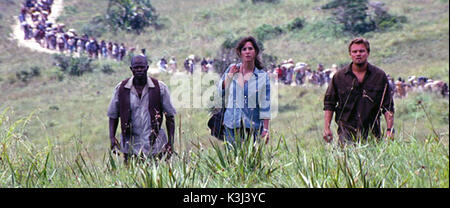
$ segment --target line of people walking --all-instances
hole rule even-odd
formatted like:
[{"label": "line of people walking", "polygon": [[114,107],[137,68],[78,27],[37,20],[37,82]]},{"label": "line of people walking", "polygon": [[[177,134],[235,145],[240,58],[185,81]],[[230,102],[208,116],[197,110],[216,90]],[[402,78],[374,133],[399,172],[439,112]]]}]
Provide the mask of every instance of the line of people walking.
[{"label": "line of people walking", "polygon": [[[330,68],[325,68],[323,64],[318,64],[316,69],[311,69],[310,65],[304,62],[300,62],[294,63],[293,59],[289,58],[276,65],[275,63],[270,64],[266,67],[267,71],[275,80],[277,84],[283,84],[293,86],[310,86],[327,87],[335,73],[342,69],[344,66],[338,67],[338,64],[332,64]],[[400,77],[396,80],[387,73],[389,84],[393,90],[392,92],[395,97],[400,98],[404,98],[409,92],[421,92],[441,94],[444,98],[449,96],[449,89],[448,84],[441,80],[434,80],[430,78],[422,76],[409,76],[407,82],[404,78]],[[196,68],[204,73],[212,72],[216,72],[214,69],[214,59],[207,57],[200,59],[194,55],[189,55],[185,60],[183,64],[185,72],[189,74],[192,74]],[[157,64],[160,72],[165,72],[172,73],[177,72],[177,63],[173,55],[168,62],[164,57],[159,60]]]},{"label": "line of people walking", "polygon": [[67,30],[64,24],[58,24],[51,22],[48,18],[52,11],[53,0],[26,0],[20,10],[19,19],[21,27],[24,32],[24,39],[27,40],[33,39],[43,47],[52,50],[56,50],[62,53],[75,54],[79,55],[86,54],[91,58],[112,59],[118,61],[122,61],[127,53],[127,49],[124,43],[117,43],[103,40],[99,41],[94,37],[90,37],[86,34],[79,36],[74,28]]},{"label": "line of people walking", "polygon": [[[79,37],[75,29],[68,29],[67,32],[64,24],[57,24],[49,21],[48,18],[52,11],[53,0],[26,0],[21,8],[19,18],[24,34],[24,40],[33,39],[45,48],[58,51],[62,53],[75,54],[79,55],[84,54],[91,58],[112,59],[118,61],[122,61],[127,53],[127,49],[124,43],[115,43],[103,40],[99,41],[94,37],[90,37],[85,34]],[[300,62],[294,63],[294,59],[290,58],[278,64],[271,63],[266,68],[268,73],[274,77],[277,84],[282,84],[294,86],[300,86],[304,85],[313,86],[327,86],[336,72],[341,68],[334,64],[329,68],[325,69],[323,64],[318,64],[316,69],[311,69],[310,65],[304,62]],[[449,94],[448,84],[440,80],[435,80],[425,77],[410,76],[407,81],[400,76],[395,82],[394,78],[388,75],[389,83],[393,90],[394,96],[401,98],[405,97],[407,93],[415,91],[440,93],[443,97],[447,97]],[[215,72],[214,67],[215,60],[208,57],[199,58],[192,54],[185,58],[183,65],[185,72],[192,74],[199,63],[201,72]],[[164,56],[157,63],[158,71],[172,73],[177,72],[177,63],[175,57],[172,55],[168,62]],[[136,48],[132,48],[129,52],[133,53]]]}]

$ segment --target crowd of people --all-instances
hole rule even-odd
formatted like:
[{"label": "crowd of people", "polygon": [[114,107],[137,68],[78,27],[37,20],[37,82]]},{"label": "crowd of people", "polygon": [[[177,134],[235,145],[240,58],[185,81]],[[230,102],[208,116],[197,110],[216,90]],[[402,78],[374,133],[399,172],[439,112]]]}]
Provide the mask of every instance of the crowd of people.
[{"label": "crowd of people", "polygon": [[[65,25],[54,23],[48,20],[51,10],[53,4],[53,0],[26,0],[21,9],[19,20],[24,33],[25,40],[33,39],[43,47],[52,50],[56,50],[62,53],[67,53],[72,54],[76,53],[80,55],[85,53],[91,58],[113,59],[121,62],[127,54],[127,50],[124,43],[119,44],[103,40],[99,41],[94,37],[90,37],[85,34],[79,37],[74,29],[66,30]],[[294,86],[310,85],[319,86],[327,86],[334,74],[340,69],[335,63],[329,68],[325,68],[322,64],[318,64],[316,69],[312,69],[307,63],[301,62],[294,63],[293,59],[291,58],[277,64],[271,63],[266,67],[268,72],[273,75],[278,85],[282,84]],[[447,83],[439,80],[435,80],[425,77],[421,77],[411,76],[406,80],[400,77],[395,81],[393,77],[389,77],[389,82],[395,96],[401,98],[406,96],[408,92],[417,91],[435,92],[440,94],[445,97],[449,95],[449,91]],[[183,69],[189,74],[193,73],[198,64],[201,71],[205,73],[214,71],[214,59],[207,57],[200,59],[194,55],[190,55],[183,61]],[[158,71],[172,73],[177,72],[177,61],[173,55],[168,60],[163,56],[157,63]],[[134,47],[129,51],[133,53]]]},{"label": "crowd of people", "polygon": [[[335,73],[340,69],[335,63],[329,68],[325,69],[322,63],[318,65],[316,70],[312,70],[310,66],[303,62],[298,62],[294,65],[293,59],[288,60],[284,60],[280,65],[269,67],[269,72],[275,75],[277,82],[280,83],[294,86],[297,85],[304,85],[306,84],[320,86],[327,86]],[[399,76],[396,81],[392,76],[388,75],[388,80],[395,97],[403,98],[410,92],[430,92],[440,94],[444,97],[449,96],[449,89],[448,84],[441,80],[434,80],[430,78],[422,76],[418,77],[414,76],[410,76],[407,80]]]},{"label": "crowd of people", "polygon": [[[208,57],[207,58],[203,58],[199,60],[194,56],[196,55],[188,55],[190,56],[186,57],[183,63],[183,66],[186,73],[191,74],[195,71],[195,66],[199,64],[201,72],[208,73],[208,72],[212,72],[214,69],[214,60]],[[159,72],[165,72],[172,73],[177,72],[177,62],[174,56],[171,56],[168,62],[165,57],[163,57],[158,61],[156,65],[157,65]]]},{"label": "crowd of people", "polygon": [[448,84],[441,80],[434,80],[430,78],[422,76],[419,77],[413,76],[408,77],[408,81],[400,77],[396,81],[391,77],[389,75],[388,79],[392,89],[394,89],[394,95],[397,97],[402,98],[406,96],[410,92],[417,92],[415,91],[423,92],[434,93],[442,95],[444,97],[449,97],[449,89]]},{"label": "crowd of people", "polygon": [[334,73],[336,73],[338,69],[336,64],[334,64],[328,69],[324,68],[323,64],[318,64],[317,68],[316,70],[312,69],[309,65],[303,62],[298,62],[294,64],[294,62],[292,59],[288,59],[277,65],[273,64],[269,68],[269,72],[275,75],[275,78],[279,84],[280,83],[288,85],[302,85],[307,84],[321,86],[328,84],[332,77]]},{"label": "crowd of people", "polygon": [[127,52],[127,50],[124,43],[116,43],[103,40],[99,41],[94,37],[90,37],[86,34],[79,36],[76,31],[73,29],[66,30],[65,25],[52,22],[48,18],[52,11],[53,0],[26,0],[21,9],[19,17],[20,24],[24,32],[24,39],[27,40],[33,39],[43,47],[48,49],[71,54],[77,53],[79,55],[86,54],[91,58],[100,58],[105,59],[107,58],[119,61],[123,60]]},{"label": "crowd of people", "polygon": [[[339,67],[337,64],[332,64],[330,68],[325,68],[323,64],[318,64],[316,69],[311,69],[310,65],[304,62],[300,62],[294,63],[293,59],[284,60],[279,64],[269,64],[266,66],[267,70],[275,79],[277,84],[282,84],[294,86],[313,86],[326,87],[330,82],[334,74],[344,66]],[[396,81],[392,76],[388,75],[388,80],[395,97],[402,98],[406,96],[408,92],[431,92],[440,94],[444,97],[449,96],[449,89],[448,84],[440,80],[434,80],[430,78],[422,76],[418,77],[414,76],[410,76],[407,80],[399,76]],[[200,60],[193,55],[189,55],[184,62],[184,68],[185,72],[192,74],[196,65],[200,65],[198,69],[205,73],[214,71],[214,60],[207,57]],[[168,63],[164,57],[157,64],[161,72],[167,72],[171,73],[177,71],[177,63],[173,55]]]}]

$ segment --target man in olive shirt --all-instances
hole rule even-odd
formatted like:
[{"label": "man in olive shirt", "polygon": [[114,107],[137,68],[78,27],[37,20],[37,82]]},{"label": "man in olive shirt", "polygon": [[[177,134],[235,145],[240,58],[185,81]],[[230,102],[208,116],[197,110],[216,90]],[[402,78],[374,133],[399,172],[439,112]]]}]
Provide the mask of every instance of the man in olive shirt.
[{"label": "man in olive shirt", "polygon": [[323,136],[325,141],[329,142],[333,139],[333,135],[330,129],[330,124],[334,112],[336,112],[335,120],[338,125],[339,144],[343,144],[352,143],[360,139],[366,139],[371,132],[377,138],[381,138],[380,119],[380,115],[384,114],[387,123],[386,136],[391,139],[393,135],[394,111],[394,105],[390,87],[385,72],[377,67],[368,63],[367,59],[370,54],[370,45],[368,41],[362,38],[355,38],[349,45],[349,54],[352,60],[350,64],[336,73],[333,77],[326,92],[324,100],[324,109],[325,113],[324,118],[325,122]]}]

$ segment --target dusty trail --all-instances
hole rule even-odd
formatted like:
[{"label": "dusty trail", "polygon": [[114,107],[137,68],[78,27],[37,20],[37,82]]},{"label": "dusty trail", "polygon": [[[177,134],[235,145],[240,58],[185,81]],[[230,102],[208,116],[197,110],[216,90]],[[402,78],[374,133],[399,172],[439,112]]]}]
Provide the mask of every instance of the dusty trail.
[{"label": "dusty trail", "polygon": [[[17,16],[16,17],[16,22],[17,23],[12,26],[12,30],[13,32],[11,33],[9,38],[12,40],[17,40],[18,46],[19,47],[25,47],[30,49],[33,51],[46,53],[53,54],[60,54],[62,53],[57,50],[51,50],[44,47],[43,47],[32,38],[33,39],[25,40],[24,37],[24,32],[21,27],[20,23]],[[64,7],[63,2],[63,0],[54,0],[54,2],[52,6],[52,13],[48,16],[48,20],[53,23],[57,24],[56,20],[63,11]],[[149,69],[149,73],[153,74],[160,73],[160,69],[151,67]]]},{"label": "dusty trail", "polygon": [[[34,39],[24,40],[24,33],[19,22],[18,17],[16,17],[17,21],[15,25],[12,26],[13,33],[11,34],[10,39],[17,40],[17,42],[19,47],[25,47],[30,49],[34,51],[48,53],[54,54],[59,53],[59,51],[47,49],[48,48],[41,47],[41,45],[37,43]],[[63,0],[54,0],[52,7],[52,11],[48,18],[49,21],[55,23],[57,18],[62,12],[64,8],[63,4]]]}]

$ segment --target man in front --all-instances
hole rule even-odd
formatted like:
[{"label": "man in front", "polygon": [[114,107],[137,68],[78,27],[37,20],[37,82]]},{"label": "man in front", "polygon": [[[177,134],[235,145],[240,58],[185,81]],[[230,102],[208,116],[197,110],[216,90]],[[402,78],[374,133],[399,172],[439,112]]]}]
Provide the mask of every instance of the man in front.
[{"label": "man in front", "polygon": [[325,141],[329,142],[333,139],[333,135],[330,129],[330,124],[334,113],[336,113],[335,120],[338,126],[339,143],[342,145],[350,144],[361,139],[367,139],[370,132],[377,138],[381,138],[380,119],[380,115],[383,113],[387,124],[386,135],[389,139],[393,137],[394,111],[394,105],[390,87],[388,81],[387,76],[384,71],[368,62],[367,60],[370,54],[370,45],[368,41],[362,38],[356,38],[351,41],[348,49],[352,62],[334,75],[325,95],[324,102],[324,129],[323,136]]},{"label": "man in front", "polygon": [[[158,156],[159,157],[166,153],[170,155],[172,152],[175,127],[174,115],[176,111],[172,104],[168,88],[164,83],[146,75],[149,67],[146,56],[142,55],[132,57],[130,68],[133,76],[122,81],[116,86],[108,109],[109,125],[109,132],[111,143],[111,149],[119,149],[124,153],[125,163],[128,163],[130,156],[137,156],[141,159]],[[119,121],[119,117],[122,132],[120,145],[115,136]],[[165,116],[168,139],[165,133],[161,127],[163,116]]]}]

